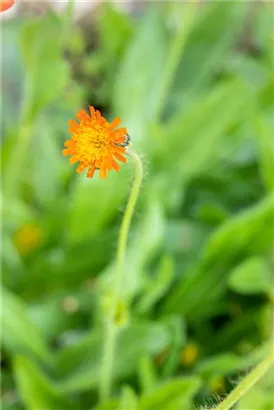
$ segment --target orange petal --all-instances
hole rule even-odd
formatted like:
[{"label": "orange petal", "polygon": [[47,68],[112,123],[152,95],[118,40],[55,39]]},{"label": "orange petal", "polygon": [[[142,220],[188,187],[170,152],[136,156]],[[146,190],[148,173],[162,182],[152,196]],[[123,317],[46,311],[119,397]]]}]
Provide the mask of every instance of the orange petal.
[{"label": "orange petal", "polygon": [[[120,144],[125,144],[126,142],[126,136],[124,136],[126,135],[122,136],[118,138],[115,139],[115,145]],[[124,146],[123,148],[125,148]]]},{"label": "orange petal", "polygon": [[80,173],[83,172],[84,169],[87,168],[87,164],[86,164],[83,162],[81,162],[76,169],[76,172]]},{"label": "orange petal", "polygon": [[93,106],[89,106],[91,117],[95,117],[97,115],[95,114],[96,112]]},{"label": "orange petal", "polygon": [[70,148],[65,148],[67,149],[63,149],[62,152],[64,156],[70,155],[74,153],[73,152]]},{"label": "orange petal", "polygon": [[102,167],[100,169],[100,177],[104,179],[107,177],[107,169]]},{"label": "orange petal", "polygon": [[122,127],[115,131],[115,135],[119,136],[123,135],[126,135],[127,133],[127,129],[126,127]]},{"label": "orange petal", "polygon": [[71,133],[76,133],[79,127],[79,125],[77,122],[72,119],[71,118],[68,122],[69,126],[69,130],[67,130]]},{"label": "orange petal", "polygon": [[117,152],[114,152],[114,156],[119,160],[122,162],[126,163],[127,161],[127,159],[123,156]]},{"label": "orange petal", "polygon": [[109,170],[112,170],[112,159],[110,158],[111,159],[106,159],[103,163],[103,167],[104,167]]},{"label": "orange petal", "polygon": [[120,168],[119,164],[113,159],[112,160],[112,165],[116,172],[118,172]]},{"label": "orange petal", "polygon": [[123,153],[125,153],[126,149],[125,147],[116,146],[115,144],[114,148],[114,152]]},{"label": "orange petal", "polygon": [[97,120],[100,120],[102,118],[101,115],[100,111],[98,110],[96,110],[96,116]]},{"label": "orange petal", "polygon": [[117,117],[109,124],[109,128],[112,130],[116,128],[121,122],[120,118],[118,117]]},{"label": "orange petal", "polygon": [[89,178],[92,178],[94,174],[95,170],[95,166],[90,166],[89,168],[86,176]]},{"label": "orange petal", "polygon": [[79,161],[80,160],[76,157],[78,156],[73,155],[75,156],[72,156],[69,160],[70,164],[72,164],[72,165]]},{"label": "orange petal", "polygon": [[80,109],[76,115],[77,118],[81,121],[89,120],[90,118],[88,114],[83,110],[81,108],[81,111]]},{"label": "orange petal", "polygon": [[72,149],[75,147],[75,141],[73,140],[68,140],[64,142],[64,146],[69,148]]}]

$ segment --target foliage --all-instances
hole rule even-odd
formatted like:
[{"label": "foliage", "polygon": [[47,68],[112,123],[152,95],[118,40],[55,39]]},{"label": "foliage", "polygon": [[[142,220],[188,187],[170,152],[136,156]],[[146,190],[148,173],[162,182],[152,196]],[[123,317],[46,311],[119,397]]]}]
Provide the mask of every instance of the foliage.
[{"label": "foliage", "polygon": [[[2,231],[2,375],[3,409],[48,409],[145,410],[190,409],[204,404],[212,394],[222,394],[232,388],[231,381],[264,355],[271,332],[270,327],[273,302],[273,212],[274,208],[273,81],[273,23],[268,4],[254,4],[246,2],[210,2],[202,6],[195,2],[168,2],[140,6],[139,15],[122,13],[106,3],[97,9],[87,32],[72,22],[71,8],[59,18],[51,13],[33,20],[25,17],[3,24],[3,121],[2,168],[3,174]],[[67,122],[79,107],[99,106],[110,120],[119,114],[128,130],[135,147],[141,152],[145,163],[146,175],[128,246],[122,310],[124,320],[115,357],[113,398],[107,403],[98,404],[104,307],[108,302],[115,248],[121,216],[132,176],[131,163],[105,181],[96,178],[91,180],[75,174],[60,153],[67,133]],[[266,380],[238,403],[238,409],[255,408],[268,410],[273,407],[270,381]]]}]

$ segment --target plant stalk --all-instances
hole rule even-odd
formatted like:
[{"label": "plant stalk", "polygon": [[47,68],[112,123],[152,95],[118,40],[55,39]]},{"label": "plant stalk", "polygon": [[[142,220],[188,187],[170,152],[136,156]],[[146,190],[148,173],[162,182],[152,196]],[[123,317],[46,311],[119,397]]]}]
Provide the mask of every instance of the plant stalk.
[{"label": "plant stalk", "polygon": [[272,351],[269,355],[258,364],[239,384],[227,397],[227,398],[216,407],[215,410],[229,410],[235,403],[239,401],[242,396],[255,384],[269,371],[274,364],[274,352]]},{"label": "plant stalk", "polygon": [[143,177],[143,168],[140,156],[134,151],[128,151],[128,155],[130,155],[134,161],[135,165],[135,177],[130,194],[123,217],[119,234],[116,259],[116,268],[113,287],[113,292],[109,309],[107,315],[105,327],[105,331],[102,368],[100,388],[100,397],[102,403],[107,400],[110,394],[111,388],[112,374],[118,328],[115,319],[119,302],[120,295],[123,276],[125,256],[129,230],[138,196],[140,191],[141,184]]}]

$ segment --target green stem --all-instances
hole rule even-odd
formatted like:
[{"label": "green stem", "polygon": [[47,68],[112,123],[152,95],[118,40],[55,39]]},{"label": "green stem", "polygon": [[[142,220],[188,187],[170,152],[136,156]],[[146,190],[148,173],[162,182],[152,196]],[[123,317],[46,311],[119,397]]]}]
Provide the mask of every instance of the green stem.
[{"label": "green stem", "polygon": [[113,292],[110,306],[107,314],[105,332],[103,356],[100,391],[100,397],[102,402],[109,398],[111,387],[112,371],[115,352],[115,347],[118,327],[115,322],[115,318],[119,301],[123,276],[123,271],[128,234],[134,210],[138,197],[143,176],[143,169],[142,162],[138,154],[133,151],[128,151],[128,155],[130,155],[134,161],[135,165],[135,177],[130,194],[123,218],[119,234],[117,250],[116,265],[116,270],[114,279]]},{"label": "green stem", "polygon": [[271,368],[274,364],[274,352],[271,352],[268,356],[251,371],[240,383],[227,397],[226,399],[215,408],[215,410],[229,410],[245,393],[265,375]]}]

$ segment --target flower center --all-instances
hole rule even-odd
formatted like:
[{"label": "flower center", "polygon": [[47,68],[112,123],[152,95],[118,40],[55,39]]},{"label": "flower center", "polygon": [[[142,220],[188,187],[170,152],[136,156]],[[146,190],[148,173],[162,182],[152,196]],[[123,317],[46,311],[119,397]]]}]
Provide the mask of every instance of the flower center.
[{"label": "flower center", "polygon": [[110,144],[109,137],[109,132],[110,131],[99,125],[85,124],[81,123],[79,132],[75,135],[77,154],[82,157],[85,157],[86,161],[90,162],[88,161],[99,159],[104,156],[108,153],[108,148]]}]

